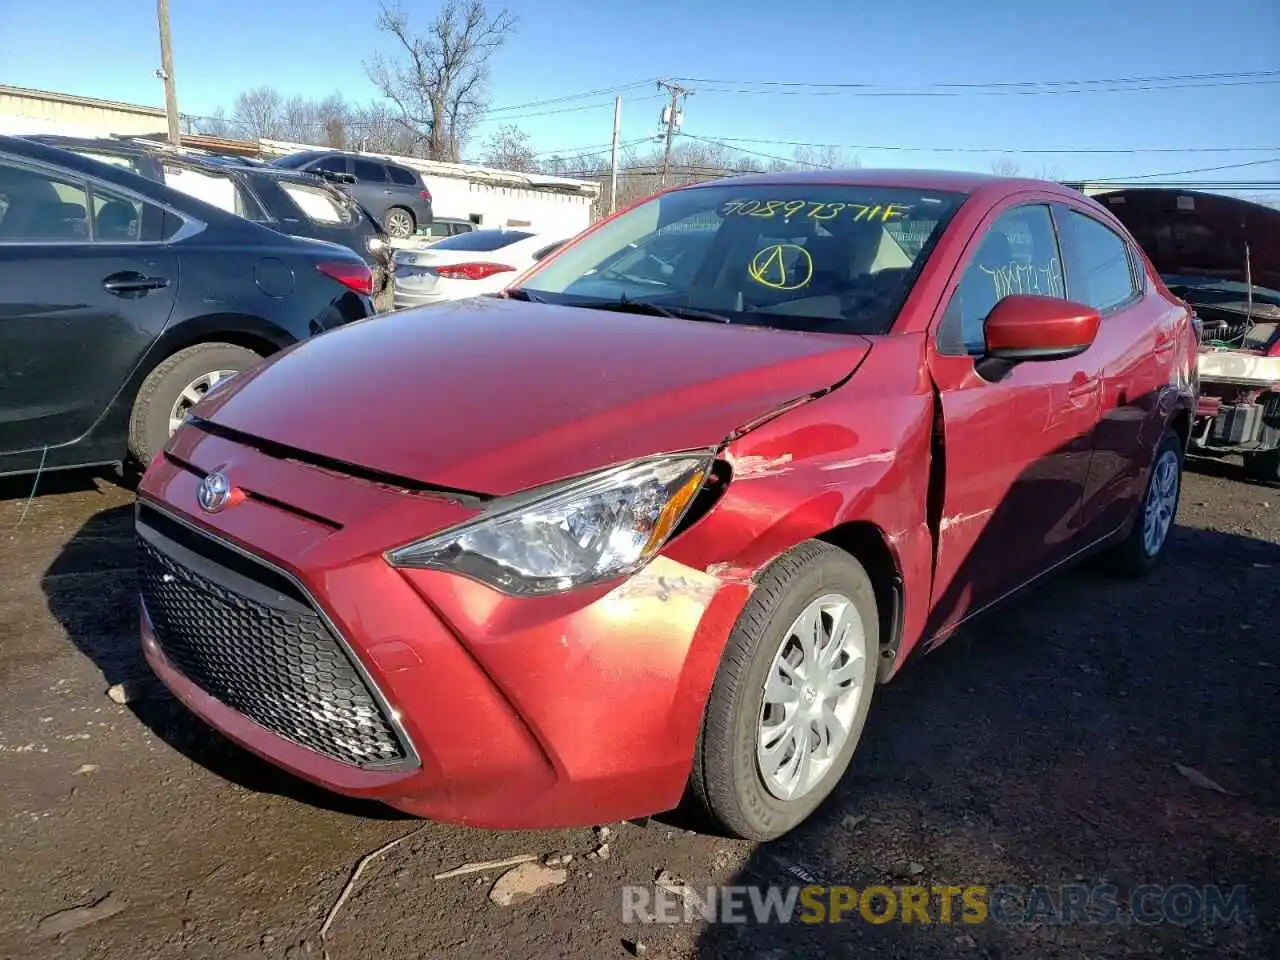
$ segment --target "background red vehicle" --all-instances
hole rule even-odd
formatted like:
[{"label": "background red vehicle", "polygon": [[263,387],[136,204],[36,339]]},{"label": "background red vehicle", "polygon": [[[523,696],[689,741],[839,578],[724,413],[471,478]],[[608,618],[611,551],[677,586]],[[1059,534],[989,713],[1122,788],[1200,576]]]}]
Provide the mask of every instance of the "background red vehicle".
[{"label": "background red vehicle", "polygon": [[[1057,568],[1104,548],[1128,572],[1142,572],[1162,557],[1176,509],[1192,410],[1196,338],[1186,306],[1169,294],[1125,230],[1100,206],[1057,185],[958,174],[857,173],[747,177],[670,192],[608,220],[549,258],[501,298],[391,315],[307,342],[234,381],[206,401],[146,474],[138,508],[144,649],[157,674],[196,712],[252,750],[314,782],[435,818],[503,828],[595,823],[671,809],[688,788],[726,829],[765,840],[790,830],[828,795],[852,758],[877,684],[986,607]],[[323,372],[326,386],[305,408],[283,401]]]}]

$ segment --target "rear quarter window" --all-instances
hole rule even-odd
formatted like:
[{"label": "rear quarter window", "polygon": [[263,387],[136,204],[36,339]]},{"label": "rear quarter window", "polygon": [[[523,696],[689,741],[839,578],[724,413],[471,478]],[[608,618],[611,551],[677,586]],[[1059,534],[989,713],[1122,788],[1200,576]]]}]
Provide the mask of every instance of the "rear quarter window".
[{"label": "rear quarter window", "polygon": [[298,183],[280,182],[280,188],[306,218],[316,223],[328,225],[349,225],[355,222],[354,212],[325,190],[321,188]]}]

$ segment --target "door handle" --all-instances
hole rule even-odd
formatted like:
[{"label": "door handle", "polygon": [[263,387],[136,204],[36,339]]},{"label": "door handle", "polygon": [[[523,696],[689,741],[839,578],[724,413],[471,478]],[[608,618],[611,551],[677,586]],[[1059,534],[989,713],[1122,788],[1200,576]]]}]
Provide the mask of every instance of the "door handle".
[{"label": "door handle", "polygon": [[142,296],[151,291],[167,287],[169,283],[168,278],[158,277],[150,277],[140,273],[128,271],[111,275],[103,280],[103,286],[108,292],[120,296]]}]

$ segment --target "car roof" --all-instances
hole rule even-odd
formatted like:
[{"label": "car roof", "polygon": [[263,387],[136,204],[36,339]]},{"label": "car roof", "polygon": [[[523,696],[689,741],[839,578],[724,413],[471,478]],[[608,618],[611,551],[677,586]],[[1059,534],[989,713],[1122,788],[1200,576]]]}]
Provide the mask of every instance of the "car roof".
[{"label": "car roof", "polygon": [[692,185],[690,189],[728,184],[753,186],[814,184],[912,188],[969,194],[985,187],[1001,184],[1017,184],[1056,188],[1065,191],[1061,184],[1042,181],[1003,177],[967,171],[898,169],[856,169],[789,171],[760,174],[751,174]]},{"label": "car roof", "polygon": [[[111,183],[183,212],[208,224],[216,224],[238,228],[267,229],[183,192],[119,166],[86,157],[73,151],[23,138],[0,135],[0,151],[27,160],[49,164],[107,183]],[[186,157],[177,157],[182,162]]]}]

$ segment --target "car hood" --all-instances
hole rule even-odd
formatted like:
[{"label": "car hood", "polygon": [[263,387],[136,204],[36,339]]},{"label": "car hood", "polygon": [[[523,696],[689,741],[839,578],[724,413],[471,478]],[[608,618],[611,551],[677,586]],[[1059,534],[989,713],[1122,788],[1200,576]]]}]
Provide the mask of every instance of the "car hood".
[{"label": "car hood", "polygon": [[801,333],[489,298],[376,316],[300,343],[231,382],[200,405],[194,413],[222,427],[308,453],[444,487],[500,496],[642,456],[717,445],[732,433],[796,399],[827,390],[849,376],[870,348],[870,341],[860,336]]}]

